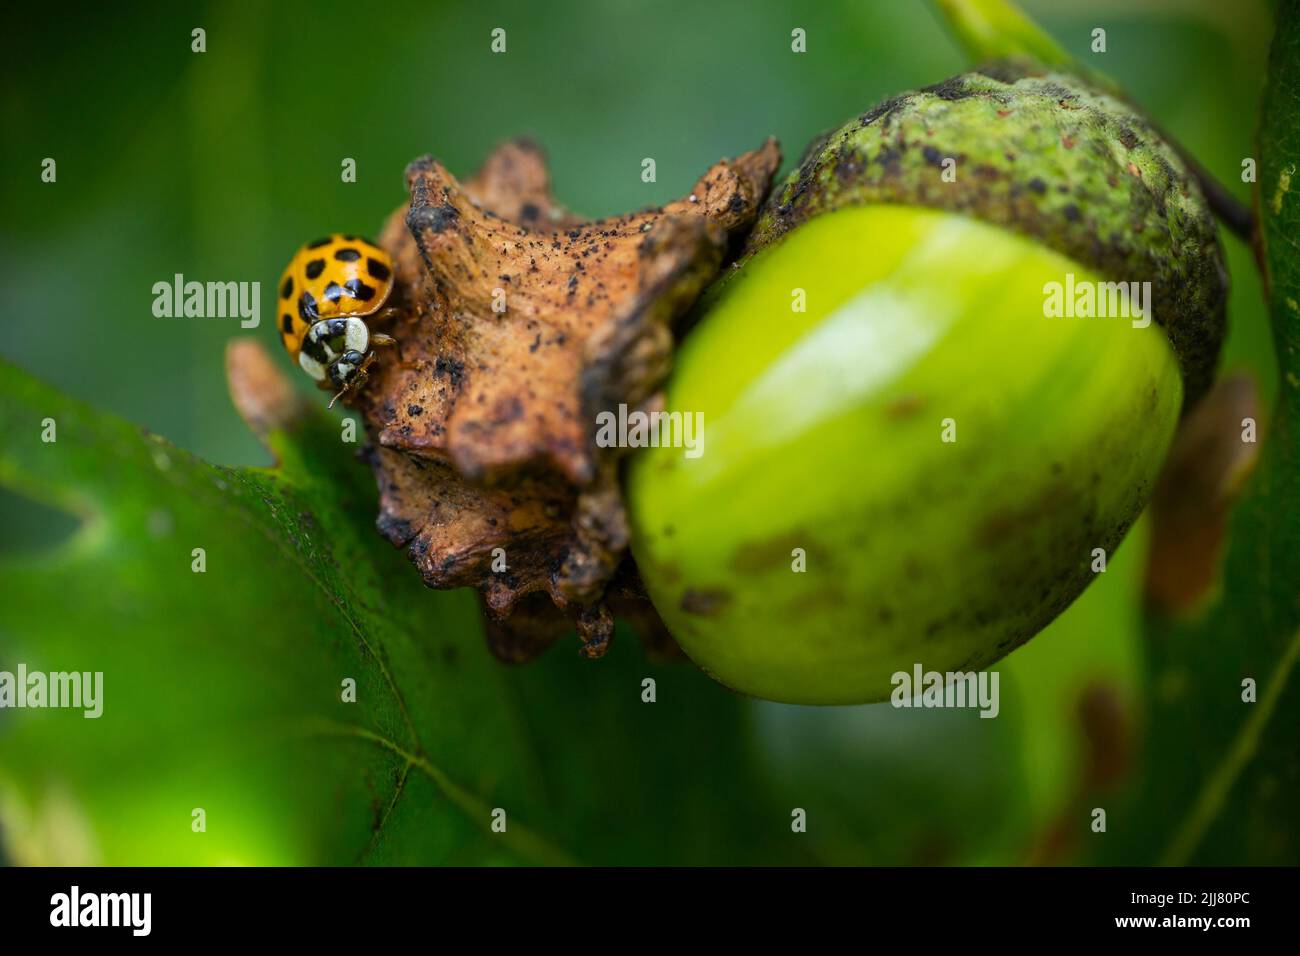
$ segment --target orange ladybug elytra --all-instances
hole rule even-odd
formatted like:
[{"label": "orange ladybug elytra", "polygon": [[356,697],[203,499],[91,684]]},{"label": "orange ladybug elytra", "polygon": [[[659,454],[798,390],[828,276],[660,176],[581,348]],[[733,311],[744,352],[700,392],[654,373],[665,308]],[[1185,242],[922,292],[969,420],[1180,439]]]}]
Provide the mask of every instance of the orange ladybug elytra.
[{"label": "orange ladybug elytra", "polygon": [[335,234],[307,244],[297,251],[284,271],[279,288],[279,322],[282,341],[291,358],[323,387],[338,390],[330,405],[342,395],[356,391],[366,382],[368,368],[376,358],[371,347],[396,345],[391,336],[371,332],[366,317],[386,317],[396,311],[386,306],[394,289],[394,265],[390,256],[375,244],[358,236]]}]

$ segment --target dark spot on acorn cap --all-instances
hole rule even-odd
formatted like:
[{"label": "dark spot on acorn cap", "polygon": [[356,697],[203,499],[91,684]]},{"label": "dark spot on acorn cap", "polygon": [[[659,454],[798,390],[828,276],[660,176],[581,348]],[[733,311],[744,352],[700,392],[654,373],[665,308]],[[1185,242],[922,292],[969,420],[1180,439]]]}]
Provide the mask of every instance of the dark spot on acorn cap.
[{"label": "dark spot on acorn cap", "polygon": [[409,229],[414,232],[426,230],[439,234],[453,224],[459,217],[455,207],[445,202],[437,206],[412,206],[406,217],[406,222]]},{"label": "dark spot on acorn cap", "polygon": [[293,290],[293,280],[291,276],[286,277],[281,289],[281,297],[286,300],[291,298]]},{"label": "dark spot on acorn cap", "polygon": [[409,545],[416,533],[410,522],[386,512],[382,512],[376,522],[376,526],[380,533],[391,542],[400,547]]},{"label": "dark spot on acorn cap", "polygon": [[307,278],[312,279],[318,278],[324,270],[326,262],[322,259],[313,259],[306,265],[305,272]]},{"label": "dark spot on acorn cap", "polygon": [[355,262],[361,258],[361,254],[358,250],[348,247],[337,249],[334,254],[334,258],[339,261],[348,262]]},{"label": "dark spot on acorn cap", "polygon": [[974,94],[967,86],[963,76],[957,76],[935,85],[921,88],[921,92],[929,93],[941,99],[949,101],[955,101],[968,98]]},{"label": "dark spot on acorn cap", "polygon": [[368,258],[367,263],[367,270],[371,277],[381,281],[385,281],[389,279],[391,275],[391,270],[382,262],[373,258]]},{"label": "dark spot on acorn cap", "polygon": [[898,149],[886,145],[881,147],[876,157],[876,162],[881,166],[886,168],[887,172],[893,173],[897,173],[900,168],[901,160],[901,155]]},{"label": "dark spot on acorn cap", "polygon": [[[903,106],[906,102],[905,97],[900,96],[888,99],[860,116],[860,124],[865,127],[872,124],[879,120],[884,120],[883,125],[887,125],[889,116]],[[809,146],[801,160],[809,158],[819,152],[834,132],[833,129],[816,140]]]},{"label": "dark spot on acorn cap", "polygon": [[439,356],[435,361],[434,372],[436,376],[447,376],[454,387],[459,387],[464,379],[464,363],[458,360]]}]

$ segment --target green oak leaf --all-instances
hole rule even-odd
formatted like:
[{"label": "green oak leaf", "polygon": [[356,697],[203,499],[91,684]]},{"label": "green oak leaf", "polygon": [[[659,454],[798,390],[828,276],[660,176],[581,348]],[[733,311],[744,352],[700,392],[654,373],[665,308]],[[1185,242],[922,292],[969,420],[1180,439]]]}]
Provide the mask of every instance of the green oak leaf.
[{"label": "green oak leaf", "polygon": [[[382,864],[802,862],[808,858],[765,797],[744,741],[749,731],[746,705],[688,666],[650,664],[632,634],[623,635],[606,659],[593,665],[556,649],[537,665],[510,669],[489,658],[472,593],[427,591],[406,561],[374,532],[374,481],[332,419],[304,408],[265,430],[274,468],[230,468],[207,463],[153,435],[62,395],[7,363],[0,363],[0,485],[80,519],[72,536],[54,548],[0,558],[0,670],[103,672],[102,717],[65,709],[0,710],[0,833],[9,860],[21,863],[188,864]],[[658,705],[641,702],[645,678],[657,680]],[[342,700],[348,679],[356,682],[355,703]],[[55,442],[42,441],[52,418]]]}]

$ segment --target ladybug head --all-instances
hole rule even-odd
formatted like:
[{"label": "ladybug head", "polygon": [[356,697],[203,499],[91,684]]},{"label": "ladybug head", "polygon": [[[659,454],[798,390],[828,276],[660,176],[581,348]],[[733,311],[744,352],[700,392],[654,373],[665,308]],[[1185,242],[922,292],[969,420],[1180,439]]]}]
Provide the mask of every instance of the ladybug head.
[{"label": "ladybug head", "polygon": [[328,367],[328,374],[331,382],[337,389],[342,389],[349,385],[354,377],[362,366],[366,355],[362,352],[354,349],[349,349],[336,357]]}]

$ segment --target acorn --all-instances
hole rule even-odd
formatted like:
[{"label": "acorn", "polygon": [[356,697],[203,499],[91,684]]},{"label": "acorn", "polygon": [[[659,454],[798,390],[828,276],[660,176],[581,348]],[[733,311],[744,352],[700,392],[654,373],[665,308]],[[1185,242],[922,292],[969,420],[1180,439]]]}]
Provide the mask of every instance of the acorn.
[{"label": "acorn", "polygon": [[797,168],[769,197],[735,267],[706,294],[701,317],[676,353],[664,408],[699,418],[702,440],[691,454],[668,443],[636,453],[626,478],[634,556],[652,601],[683,650],[715,679],[737,691],[777,701],[814,704],[862,703],[889,698],[901,671],[967,672],[990,666],[1050,623],[1094,580],[1147,501],[1182,412],[1208,389],[1224,333],[1227,278],[1214,220],[1201,189],[1175,148],[1130,105],[1070,74],[1020,62],[995,64],[889,100],[811,144]]}]

